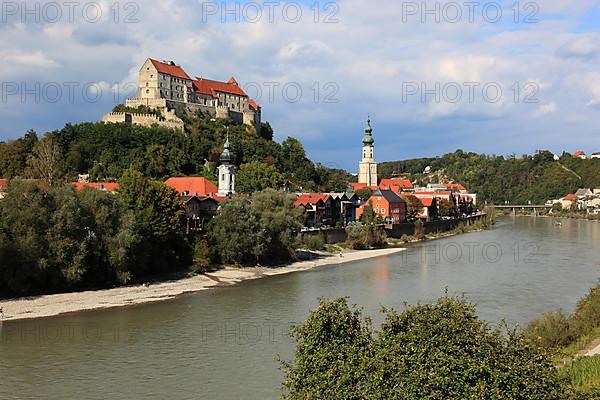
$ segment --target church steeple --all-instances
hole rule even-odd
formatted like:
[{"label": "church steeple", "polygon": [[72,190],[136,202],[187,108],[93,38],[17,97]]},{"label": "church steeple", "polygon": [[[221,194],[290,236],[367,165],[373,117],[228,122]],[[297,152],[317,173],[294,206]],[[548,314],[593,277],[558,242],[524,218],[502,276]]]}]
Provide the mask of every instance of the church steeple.
[{"label": "church steeple", "polygon": [[231,149],[230,143],[229,141],[229,137],[228,133],[227,133],[223,151],[220,156],[220,161],[223,163],[229,163],[232,161],[232,157],[230,149]]},{"label": "church steeple", "polygon": [[367,125],[364,131],[365,132],[362,141],[363,144],[362,149],[362,158],[359,167],[359,183],[363,183],[369,186],[375,186],[378,184],[377,169],[377,165],[374,156],[374,146],[373,129],[371,125],[371,120],[369,115],[367,122]]},{"label": "church steeple", "polygon": [[221,196],[228,196],[235,193],[235,177],[236,167],[232,163],[234,155],[231,149],[228,132],[228,127],[223,150],[220,156],[221,165],[218,167],[219,181],[219,187],[218,194]]},{"label": "church steeple", "polygon": [[373,129],[371,125],[371,121],[370,116],[368,118],[367,125],[365,129],[365,134],[363,137],[363,144],[366,145],[371,145],[371,147],[374,143],[374,140],[372,135]]}]

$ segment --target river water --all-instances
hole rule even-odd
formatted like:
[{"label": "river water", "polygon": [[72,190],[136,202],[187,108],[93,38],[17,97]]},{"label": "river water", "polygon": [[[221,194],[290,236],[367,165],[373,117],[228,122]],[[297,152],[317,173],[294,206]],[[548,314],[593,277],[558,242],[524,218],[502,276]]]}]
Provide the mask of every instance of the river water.
[{"label": "river water", "polygon": [[500,218],[494,230],[467,234],[413,246],[401,254],[245,282],[233,287],[219,288],[161,303],[69,315],[25,322],[3,323],[0,344],[0,399],[275,399],[279,397],[282,374],[277,357],[290,360],[295,346],[286,333],[291,325],[304,320],[321,297],[332,298],[347,296],[378,324],[381,320],[380,305],[401,309],[405,303],[432,301],[447,292],[463,293],[476,304],[479,315],[494,325],[501,321],[523,324],[545,312],[561,308],[569,313],[600,277],[600,223],[592,221],[566,220],[558,227],[551,218],[506,218]]}]

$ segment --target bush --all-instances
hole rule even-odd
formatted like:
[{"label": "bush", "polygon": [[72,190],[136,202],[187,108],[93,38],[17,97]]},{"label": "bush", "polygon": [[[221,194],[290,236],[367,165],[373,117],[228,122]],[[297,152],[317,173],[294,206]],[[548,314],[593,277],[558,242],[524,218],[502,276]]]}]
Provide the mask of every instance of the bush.
[{"label": "bush", "polygon": [[322,300],[318,308],[311,313],[307,321],[293,330],[292,335],[297,341],[294,363],[283,363],[285,374],[283,399],[442,399],[446,400],[485,399],[544,400],[563,399],[564,382],[548,357],[536,347],[530,346],[519,332],[510,331],[504,336],[499,329],[491,330],[487,323],[477,317],[474,306],[459,298],[442,297],[434,304],[409,306],[401,314],[391,310],[384,310],[386,317],[378,335],[374,336],[369,319],[363,317],[360,310],[349,307],[345,299],[330,301]]},{"label": "bush", "polygon": [[570,344],[572,341],[570,324],[568,317],[563,314],[561,311],[546,313],[542,318],[531,321],[526,327],[525,332],[529,339],[536,344],[547,349],[553,349]]},{"label": "bush", "polygon": [[595,329],[600,327],[600,285],[590,290],[587,296],[580,300],[573,314],[567,317],[560,311],[546,314],[543,318],[531,321],[526,328],[526,333],[531,341],[548,349],[556,349],[573,343],[583,337],[590,334]]},{"label": "bush", "polygon": [[318,250],[322,250],[324,247],[324,241],[323,237],[320,233],[319,235],[304,235],[302,239],[302,247],[306,249],[315,251]]},{"label": "bush", "polygon": [[347,237],[347,242],[350,248],[357,250],[362,250],[372,248],[381,248],[387,246],[387,237],[384,231],[380,228],[373,224],[359,222],[350,224],[346,228]]}]

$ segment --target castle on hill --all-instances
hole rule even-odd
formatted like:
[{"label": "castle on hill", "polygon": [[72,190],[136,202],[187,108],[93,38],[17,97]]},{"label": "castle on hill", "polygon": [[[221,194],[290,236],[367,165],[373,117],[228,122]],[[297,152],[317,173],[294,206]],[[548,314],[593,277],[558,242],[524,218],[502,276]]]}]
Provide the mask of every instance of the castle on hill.
[{"label": "castle on hill", "polygon": [[199,77],[191,78],[181,67],[172,61],[160,61],[149,58],[144,63],[139,72],[139,85],[136,97],[126,100],[126,108],[136,108],[143,106],[162,112],[162,117],[145,114],[134,114],[123,112],[115,112],[107,114],[102,118],[102,122],[121,122],[148,125],[154,123],[176,129],[183,129],[183,121],[175,116],[174,110],[186,111],[193,113],[199,111],[212,117],[228,119],[254,127],[259,131],[261,123],[261,107],[245,93],[233,76],[226,82],[217,81]]}]

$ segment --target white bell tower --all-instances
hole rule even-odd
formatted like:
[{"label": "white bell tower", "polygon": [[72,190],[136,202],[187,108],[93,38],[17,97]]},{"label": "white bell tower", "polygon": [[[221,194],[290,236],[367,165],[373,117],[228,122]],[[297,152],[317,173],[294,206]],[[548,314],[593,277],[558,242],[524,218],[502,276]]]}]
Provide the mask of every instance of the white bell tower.
[{"label": "white bell tower", "polygon": [[218,168],[219,181],[218,188],[218,195],[223,196],[227,196],[235,194],[235,177],[236,167],[232,163],[232,155],[230,151],[230,144],[228,134],[224,145],[224,149],[220,157],[221,164]]},{"label": "white bell tower", "polygon": [[371,126],[371,121],[369,117],[363,138],[362,155],[361,161],[359,165],[359,183],[363,183],[369,186],[378,186],[377,168],[377,164],[374,158],[374,140],[372,134],[373,130]]}]

